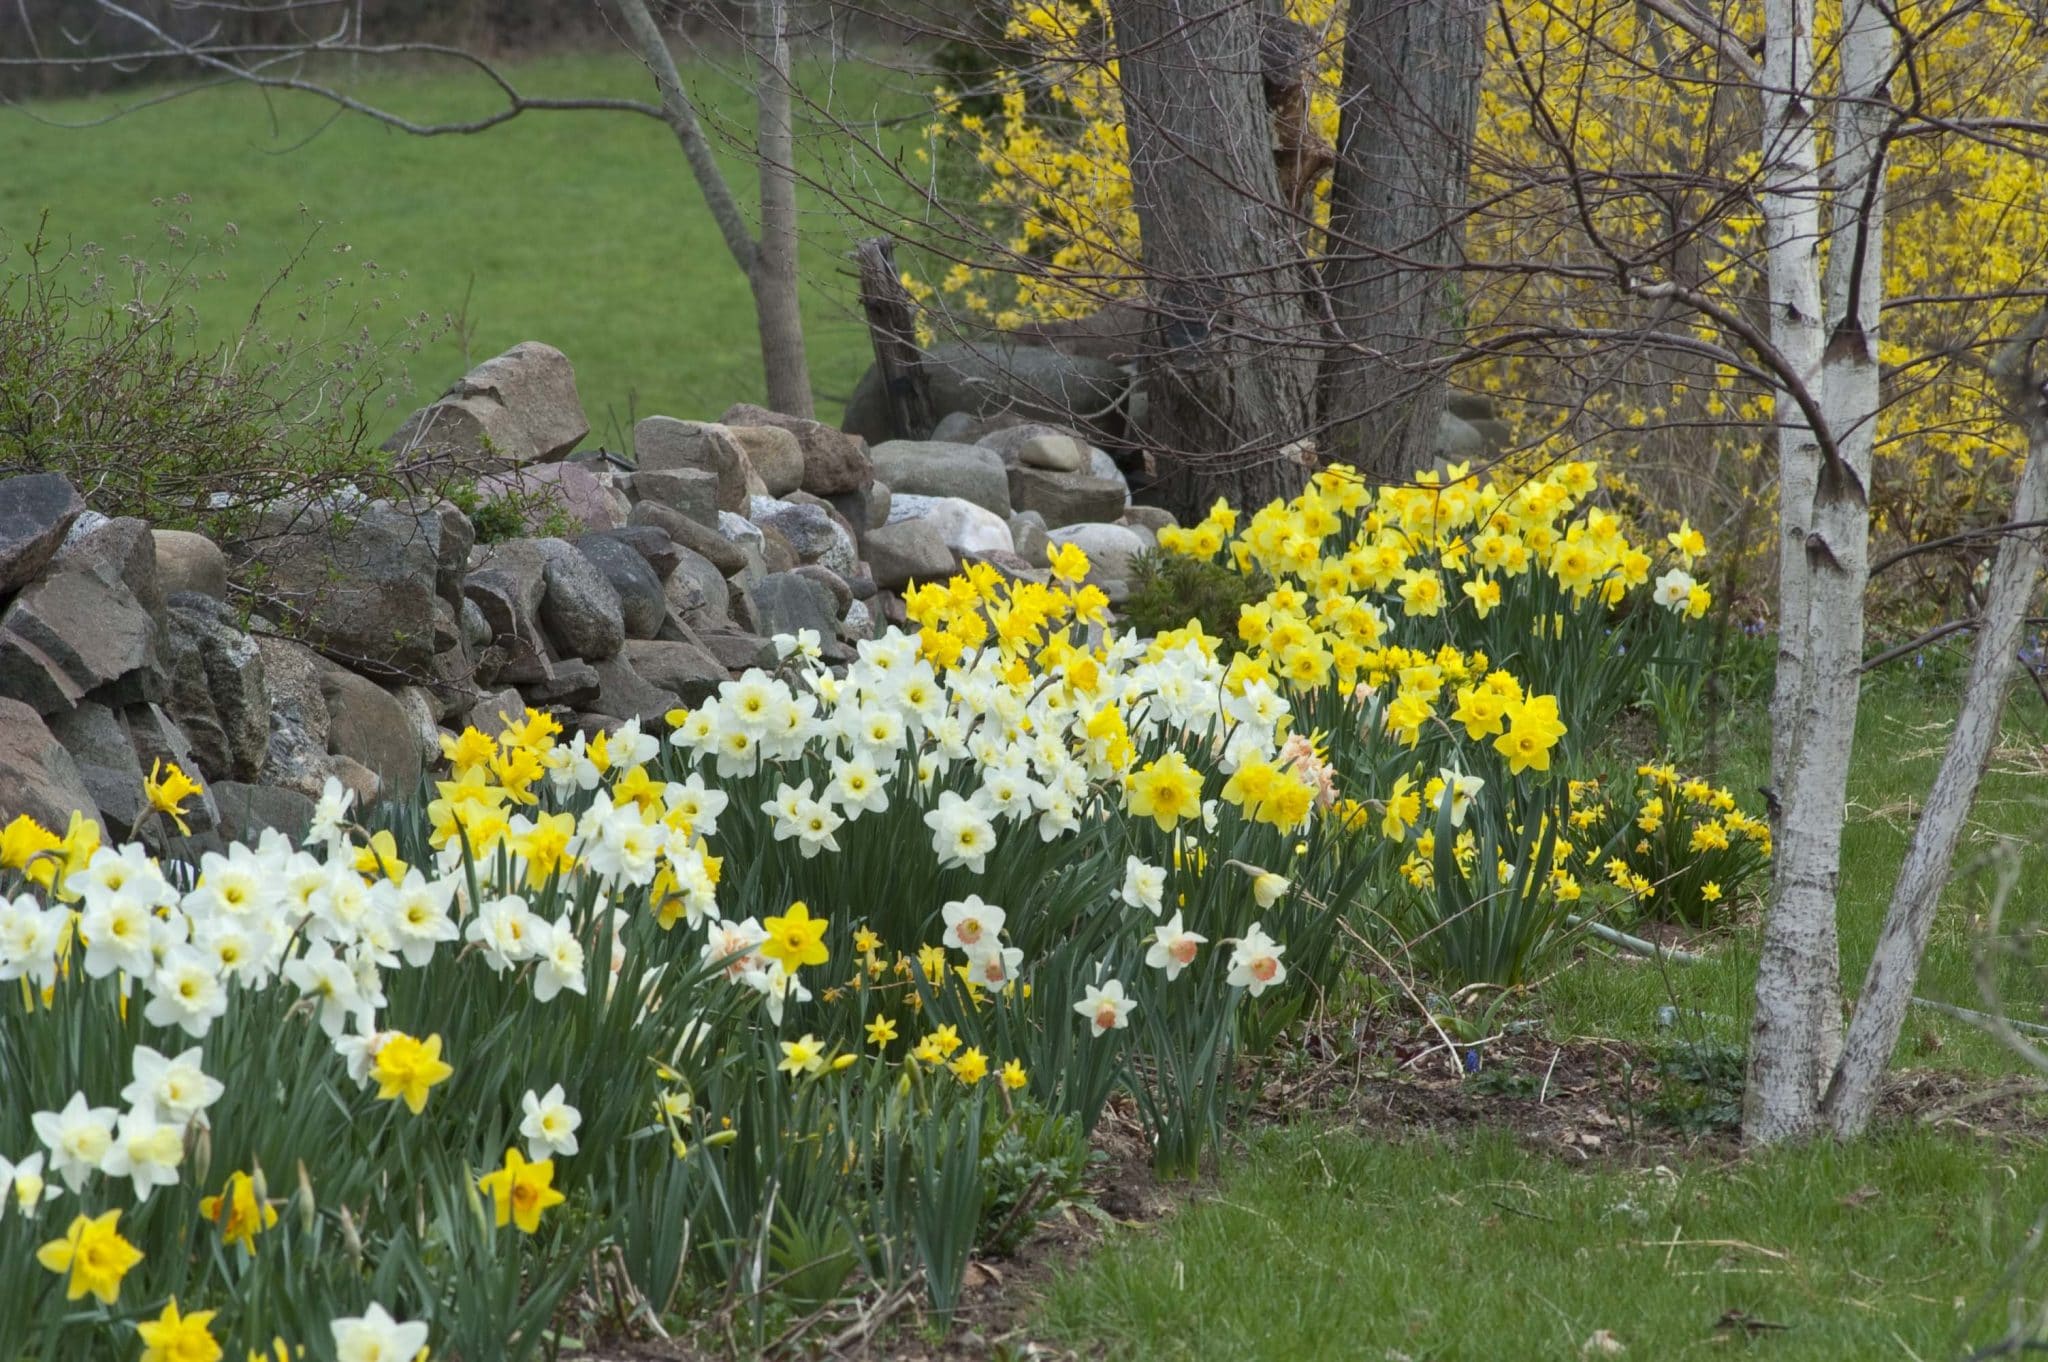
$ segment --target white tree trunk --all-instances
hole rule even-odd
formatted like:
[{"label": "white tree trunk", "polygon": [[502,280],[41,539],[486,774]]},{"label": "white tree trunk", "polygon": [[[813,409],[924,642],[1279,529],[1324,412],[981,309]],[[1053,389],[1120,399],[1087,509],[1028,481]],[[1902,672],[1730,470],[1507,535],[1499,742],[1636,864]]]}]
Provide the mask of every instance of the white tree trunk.
[{"label": "white tree trunk", "polygon": [[760,165],[760,238],[749,278],[755,300],[769,408],[786,414],[808,418],[814,413],[800,313],[797,268],[798,223],[791,109],[791,77],[786,0],[755,0],[756,32],[753,39],[758,60],[756,152]]},{"label": "white tree trunk", "polygon": [[1990,574],[1969,673],[1957,721],[1904,860],[1837,1068],[1822,1104],[1832,1132],[1844,1138],[1860,1134],[1867,1125],[1901,1030],[1953,858],[1995,744],[2014,671],[2015,653],[2043,563],[2044,530],[2029,524],[2048,516],[2048,402],[2032,374],[2031,351],[2044,330],[2038,319],[2029,334],[2015,341],[2002,367],[2008,401],[2027,432],[2028,458],[2016,485],[2009,521],[2028,527],[2011,532],[2000,542]]},{"label": "white tree trunk", "polygon": [[1874,0],[1846,0],[1834,123],[1835,156],[1830,177],[1831,237],[1825,285],[1828,337],[1822,360],[1819,400],[1825,429],[1804,544],[1806,625],[1798,702],[1787,754],[1788,777],[1778,789],[1783,812],[1775,851],[1774,901],[1761,950],[1744,1117],[1744,1139],[1762,1144],[1807,1135],[1818,1127],[1820,1098],[1833,1070],[1841,1032],[1836,912],[1841,839],[1860,688],[1869,521],[1868,491],[1880,394],[1877,348],[1883,280],[1886,83],[1892,56],[1892,30]]}]

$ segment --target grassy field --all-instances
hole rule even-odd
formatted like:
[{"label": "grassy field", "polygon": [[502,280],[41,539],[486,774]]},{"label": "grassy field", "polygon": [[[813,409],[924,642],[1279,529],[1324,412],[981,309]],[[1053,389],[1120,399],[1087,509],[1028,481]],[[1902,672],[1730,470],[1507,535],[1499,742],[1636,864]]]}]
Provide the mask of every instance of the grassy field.
[{"label": "grassy field", "polygon": [[[429,399],[473,362],[529,337],[555,343],[571,356],[595,437],[617,445],[632,419],[657,412],[702,419],[763,392],[750,297],[665,126],[628,113],[532,113],[478,136],[419,139],[353,115],[330,121],[332,108],[311,97],[267,97],[248,89],[216,89],[87,129],[49,125],[105,117],[119,106],[108,98],[0,110],[0,252],[19,245],[46,212],[53,239],[161,260],[167,250],[159,219],[186,212],[195,238],[237,228],[223,274],[197,294],[200,333],[217,340],[234,334],[279,266],[320,227],[295,282],[346,281],[325,322],[331,330],[367,293],[362,262],[376,261],[390,281],[375,329],[396,333],[400,315],[426,313],[440,337],[404,362],[416,387],[403,406]],[[870,358],[864,331],[852,306],[844,252],[867,228],[807,191],[802,268],[813,377],[821,408],[832,414]],[[510,68],[532,94],[653,97],[644,68],[620,54],[533,59]],[[350,88],[420,120],[473,116],[491,107],[489,91],[475,79],[420,71],[378,74]],[[907,82],[857,59],[806,70],[803,89],[827,92],[836,116],[867,123],[917,110]],[[752,124],[752,87],[734,74],[706,61],[689,69],[707,121],[745,139]],[[813,120],[799,135],[804,173],[840,186],[864,170],[849,138],[824,135]],[[727,145],[722,160],[743,205],[751,202],[754,178],[746,157]],[[870,194],[904,196],[884,173],[867,184]]]},{"label": "grassy field", "polygon": [[[1350,1125],[1341,1102],[1292,1129],[1257,1132],[1185,1209],[1157,1228],[1119,1231],[1105,1248],[1058,1278],[1036,1319],[1037,1332],[1111,1357],[1139,1359],[1458,1359],[1599,1357],[1603,1329],[1633,1357],[1952,1358],[2003,1335],[2008,1303],[2041,1298],[2040,1263],[2008,1276],[2048,1195],[2038,1098],[2020,1107],[2026,1132],[1983,1133],[1895,1120],[1866,1141],[1738,1157],[1725,1136],[1688,1147],[1677,1134],[1634,1155],[1619,1151],[1578,1164],[1479,1121],[1411,1135]],[[1548,981],[1519,1013],[1542,1023],[1542,1046],[1610,1038],[1647,1055],[1689,1043],[1737,1046],[1751,1006],[1757,936],[1752,922],[1694,944],[1710,961],[1671,969],[1591,953]],[[1859,985],[1895,871],[1955,709],[1953,667],[1883,674],[1865,693],[1845,855],[1841,924],[1846,981]],[[2002,838],[2026,844],[2018,899],[2036,905],[2048,890],[2038,766],[2043,720],[2039,696],[2020,687],[1964,855]],[[2016,1059],[1972,1026],[1916,1008],[1901,1043],[1899,1065],[1960,1071],[1975,1085],[2015,1072]],[[1989,887],[1981,874],[1951,886],[1918,992],[1964,1006],[1981,1006],[1972,974],[1971,925]],[[1731,734],[1720,775],[1747,796],[1763,777],[1766,737],[1760,724]],[[2008,998],[2018,1016],[2041,1019],[2039,975],[2010,971]],[[1521,1076],[1491,1062],[1474,1092],[1512,1092]],[[1656,1016],[1666,1006],[1687,1018],[1670,1030]],[[1609,1141],[1636,1117],[1617,1108]]]}]

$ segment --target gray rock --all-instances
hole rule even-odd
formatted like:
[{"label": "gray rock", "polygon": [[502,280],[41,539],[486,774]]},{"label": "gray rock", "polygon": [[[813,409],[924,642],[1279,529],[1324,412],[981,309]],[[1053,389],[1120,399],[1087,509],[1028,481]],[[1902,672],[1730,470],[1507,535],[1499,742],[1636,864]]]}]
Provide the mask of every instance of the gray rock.
[{"label": "gray rock", "polygon": [[1013,582],[1029,582],[1044,586],[1050,581],[1050,573],[1047,567],[1033,565],[1017,554],[996,551],[967,556],[963,561],[967,563],[983,563],[994,568],[1006,579]]},{"label": "gray rock", "polygon": [[33,580],[56,554],[70,528],[86,508],[76,489],[62,475],[46,473],[17,476],[0,481],[0,598]]},{"label": "gray rock", "polygon": [[699,641],[709,653],[731,672],[742,672],[751,667],[771,669],[776,665],[777,657],[772,641],[748,632],[728,629],[701,631]]},{"label": "gray rock", "polygon": [[868,529],[878,528],[889,521],[892,496],[892,490],[884,481],[878,480],[868,488],[868,514],[865,524]]},{"label": "gray rock", "polygon": [[992,451],[975,445],[917,441],[891,441],[874,446],[872,453],[877,476],[889,485],[892,493],[944,497],[959,497],[1005,518],[1011,511],[1011,494],[1002,459]]},{"label": "gray rock", "polygon": [[805,469],[803,450],[794,432],[779,426],[730,425],[730,431],[745,451],[752,467],[761,480],[766,495],[782,497],[801,488]]},{"label": "gray rock", "polygon": [[838,619],[837,603],[829,589],[815,581],[792,572],[769,573],[753,589],[754,604],[761,632],[771,637],[781,634],[795,634],[802,629],[815,629],[823,639],[834,636]]},{"label": "gray rock", "polygon": [[1091,446],[1088,450],[1084,471],[1087,475],[1116,483],[1124,489],[1124,499],[1127,505],[1130,499],[1127,480],[1112,458],[1102,450]]},{"label": "gray rock", "polygon": [[936,441],[956,443],[974,443],[978,429],[982,423],[980,418],[966,411],[948,411],[935,425],[927,438]]},{"label": "gray rock", "polygon": [[98,821],[101,813],[73,758],[30,705],[0,696],[0,827],[24,813],[50,831],[62,835],[74,810]]},{"label": "gray rock", "polygon": [[225,600],[228,580],[226,557],[220,547],[205,535],[189,531],[159,529],[152,531],[159,584],[165,595],[187,591],[208,596],[217,600]]},{"label": "gray rock", "polygon": [[[715,564],[724,576],[736,576],[746,568],[746,560],[743,552],[726,537],[722,512],[718,527],[708,526],[665,507],[643,502],[634,507],[630,525],[661,529],[675,545],[699,555]],[[743,518],[733,517],[740,524],[748,524]]]},{"label": "gray rock", "polygon": [[672,612],[694,628],[710,622],[726,619],[730,610],[731,588],[725,576],[710,561],[687,549],[679,549],[678,567],[664,585],[665,597]]},{"label": "gray rock", "polygon": [[700,468],[681,467],[666,469],[642,469],[632,475],[632,492],[637,501],[650,501],[678,512],[701,524],[715,527],[720,507],[720,476],[715,472]]},{"label": "gray rock", "polygon": [[355,669],[400,679],[428,674],[436,648],[436,588],[440,573],[442,524],[439,516],[370,504],[344,517],[310,520],[255,545],[254,556],[265,569],[260,588],[280,617],[295,622],[308,644]]},{"label": "gray rock", "polygon": [[302,793],[276,786],[220,780],[211,787],[219,810],[221,835],[230,842],[253,843],[265,830],[274,829],[296,842],[302,840],[310,824],[315,805],[314,800]]},{"label": "gray rock", "polygon": [[1048,528],[1092,522],[1115,522],[1124,510],[1127,489],[1121,479],[1110,480],[1077,473],[1055,472],[1021,465],[1007,471],[1011,499],[1017,509],[1039,512]]},{"label": "gray rock", "polygon": [[[187,737],[202,775],[209,779],[234,775],[234,753],[216,707],[199,641],[190,630],[180,626],[180,609],[170,611],[171,621],[159,643],[159,657],[166,679],[162,704]],[[260,717],[263,725],[258,753],[259,764],[268,743],[268,702],[265,696]],[[180,593],[175,599],[181,602],[211,602],[211,598],[191,593]]]},{"label": "gray rock", "polygon": [[1121,520],[1133,528],[1142,526],[1151,531],[1155,539],[1159,531],[1178,524],[1173,513],[1163,508],[1134,504],[1126,507]]},{"label": "gray rock", "polygon": [[[1120,438],[1124,425],[1123,408],[1134,382],[1126,370],[1109,361],[1065,354],[1048,346],[1001,340],[940,344],[925,353],[925,370],[935,411],[969,413],[983,417],[1006,415],[1053,422],[1088,423],[1109,438]],[[886,395],[877,370],[872,366],[855,387],[842,422],[845,429],[877,443],[895,434]]]},{"label": "gray rock", "polygon": [[465,645],[472,651],[481,650],[493,641],[493,632],[479,605],[465,596],[459,614],[459,625]]},{"label": "gray rock", "polygon": [[439,741],[438,706],[432,694],[427,688],[419,686],[398,686],[388,692],[405,714],[407,731],[418,756],[422,773],[431,773],[441,759]]},{"label": "gray rock", "polygon": [[[108,518],[88,511],[74,526],[54,561],[59,569],[81,569],[92,573],[106,585],[123,587],[161,626],[165,605],[165,594],[158,574],[154,540],[146,522],[134,517]],[[89,518],[97,522],[87,529]]]},{"label": "gray rock", "polygon": [[1480,457],[1488,451],[1485,437],[1468,421],[1446,410],[1439,419],[1433,452],[1437,458],[1458,461]]},{"label": "gray rock", "polygon": [[1447,409],[1453,414],[1469,422],[1489,421],[1498,419],[1499,414],[1495,399],[1488,394],[1465,391],[1451,391],[1447,397]]},{"label": "gray rock", "polygon": [[537,341],[526,341],[476,367],[432,405],[414,413],[384,447],[426,455],[474,469],[552,460],[569,453],[589,432],[575,384],[573,366],[561,351]]},{"label": "gray rock", "polygon": [[162,674],[158,667],[157,622],[118,579],[110,584],[85,566],[58,567],[22,591],[0,614],[0,693],[22,700],[44,714],[70,708],[90,694],[133,677],[140,683],[99,697],[118,704],[149,698],[150,691],[161,692]]},{"label": "gray rock", "polygon": [[623,609],[617,592],[592,562],[569,543],[555,538],[536,541],[545,562],[545,588],[538,619],[548,639],[564,654],[594,662],[617,654],[625,639]]},{"label": "gray rock", "polygon": [[876,636],[872,615],[865,601],[854,600],[840,623],[840,637],[855,641],[870,639]]},{"label": "gray rock", "polygon": [[476,532],[473,524],[465,513],[451,502],[443,501],[434,506],[431,513],[438,519],[441,531],[436,562],[435,590],[438,597],[458,608],[462,600],[462,580],[466,572],[468,559],[476,543]]},{"label": "gray rock", "polygon": [[1016,556],[1035,568],[1048,562],[1048,528],[1045,518],[1035,509],[1014,514],[1008,521]]},{"label": "gray rock", "polygon": [[635,547],[612,535],[597,534],[578,537],[574,545],[603,575],[618,596],[625,638],[652,639],[659,629],[667,608],[662,582],[648,562]]},{"label": "gray rock", "polygon": [[680,559],[676,544],[666,532],[653,526],[629,526],[610,533],[612,537],[632,547],[645,561],[659,580],[664,581],[673,573]]},{"label": "gray rock", "polygon": [[1090,562],[1089,580],[1102,588],[1113,602],[1120,602],[1126,596],[1133,560],[1145,550],[1145,541],[1133,530],[1121,525],[1091,523],[1052,529],[1048,537],[1054,544],[1077,543],[1088,555]]},{"label": "gray rock", "polygon": [[[197,774],[199,767],[185,735],[159,705],[145,703],[130,706],[123,711],[123,720],[133,743],[140,768],[147,772],[155,770],[158,764],[175,765],[189,775]],[[214,831],[218,825],[218,811],[210,788],[203,788],[201,793],[184,807],[183,818],[194,835]]]},{"label": "gray rock", "polygon": [[910,584],[945,581],[953,572],[954,558],[937,525],[928,519],[905,519],[870,531],[868,537],[868,562],[877,586],[883,590],[900,591]]},{"label": "gray rock", "polygon": [[523,527],[531,534],[548,534],[565,519],[572,531],[603,531],[624,525],[630,506],[608,482],[582,464],[562,462],[531,465],[477,479],[476,492],[480,504],[512,500],[519,506]]},{"label": "gray rock", "polygon": [[763,529],[776,531],[788,542],[798,563],[818,563],[843,577],[856,570],[857,557],[852,537],[838,521],[829,507],[761,498],[751,508],[750,518]]},{"label": "gray rock", "polygon": [[722,419],[728,426],[768,426],[788,430],[797,440],[805,461],[801,489],[825,497],[856,489],[872,480],[874,475],[865,442],[860,437],[813,420],[782,415],[751,404],[740,403],[727,410]]},{"label": "gray rock", "polygon": [[794,572],[823,586],[832,594],[835,605],[834,615],[835,621],[843,618],[853,601],[852,591],[848,582],[837,573],[822,565],[813,563],[800,565]]},{"label": "gray rock", "polygon": [[602,687],[602,678],[595,665],[582,659],[569,658],[553,664],[546,675],[523,685],[522,690],[528,702],[538,708],[554,706],[583,707],[596,701]]},{"label": "gray rock", "polygon": [[1057,472],[1078,472],[1085,461],[1088,446],[1071,436],[1054,434],[1033,435],[1022,442],[1017,451],[1017,462],[1023,466]]},{"label": "gray rock", "polygon": [[[206,610],[196,604],[205,597],[180,595],[169,610],[169,634],[189,642],[200,661],[205,681],[204,708],[183,686],[175,687],[165,703],[175,719],[187,728],[202,769],[209,777],[251,780],[260,772],[269,747],[270,705],[262,654],[254,638],[231,626],[223,609]],[[214,720],[221,750],[210,750],[210,741],[201,741],[201,726],[186,722],[187,712]]]},{"label": "gray rock", "polygon": [[955,555],[995,550],[1014,551],[1014,544],[1005,519],[975,504],[956,498],[935,498],[904,493],[891,495],[890,525],[910,518],[927,520]]},{"label": "gray rock", "polygon": [[149,807],[142,791],[146,772],[140,763],[132,738],[117,712],[105,705],[87,700],[70,711],[50,716],[48,728],[71,755],[87,790],[99,809],[105,832],[113,838],[129,838]]},{"label": "gray rock", "polygon": [[[623,655],[619,655],[593,663],[599,678],[599,690],[591,703],[598,712],[622,719],[638,719],[644,728],[664,725],[667,713],[681,707],[682,701],[678,693],[650,683]],[[656,644],[666,648],[686,645]]]},{"label": "gray rock", "polygon": [[483,695],[464,715],[464,724],[495,738],[505,727],[523,718],[525,702],[516,689],[507,688]]},{"label": "gray rock", "polygon": [[319,681],[329,717],[328,752],[355,760],[378,776],[380,798],[411,799],[422,776],[422,753],[410,719],[401,703],[379,685],[342,668],[326,667]]},{"label": "gray rock", "polygon": [[792,571],[800,562],[794,547],[780,531],[772,526],[762,526],[761,553],[766,572],[771,573]]},{"label": "gray rock", "polygon": [[287,788],[317,799],[328,775],[335,772],[328,755],[329,714],[320,679],[328,667],[316,653],[288,640],[260,634],[255,640],[260,654],[270,703],[269,739],[258,783]]},{"label": "gray rock", "polygon": [[465,598],[482,613],[490,634],[490,645],[502,652],[504,660],[496,671],[498,679],[516,681],[545,672],[547,647],[540,625],[540,606],[546,594],[546,556],[536,540],[520,539],[478,546],[472,555],[471,569],[464,583]]},{"label": "gray rock", "polygon": [[652,687],[676,695],[685,706],[694,708],[716,693],[717,687],[730,678],[725,665],[702,645],[692,641],[634,641],[628,642],[622,656],[632,669]]},{"label": "gray rock", "polygon": [[725,425],[652,415],[634,426],[634,445],[637,469],[656,472],[683,469],[713,473],[717,480],[716,506],[723,511],[743,512],[747,501],[746,478],[748,466],[744,450]]}]

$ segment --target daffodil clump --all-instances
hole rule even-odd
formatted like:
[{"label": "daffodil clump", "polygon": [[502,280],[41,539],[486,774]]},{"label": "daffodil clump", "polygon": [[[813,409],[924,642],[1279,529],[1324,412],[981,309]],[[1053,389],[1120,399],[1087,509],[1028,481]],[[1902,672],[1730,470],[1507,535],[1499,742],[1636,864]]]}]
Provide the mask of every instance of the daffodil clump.
[{"label": "daffodil clump", "polygon": [[1604,850],[1588,852],[1585,875],[1609,882],[1636,915],[1704,928],[1725,917],[1769,862],[1773,846],[1768,822],[1742,810],[1732,792],[1695,776],[1686,776],[1668,763],[1644,763],[1635,768],[1633,779],[1616,782],[1612,791],[1598,782],[1574,782],[1571,792],[1573,827],[1585,829],[1591,842]]}]

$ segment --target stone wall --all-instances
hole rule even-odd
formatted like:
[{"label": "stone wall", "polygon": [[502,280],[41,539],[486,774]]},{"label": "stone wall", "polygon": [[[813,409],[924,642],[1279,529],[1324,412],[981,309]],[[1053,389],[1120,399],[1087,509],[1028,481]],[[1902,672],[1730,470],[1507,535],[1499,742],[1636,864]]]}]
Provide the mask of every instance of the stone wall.
[{"label": "stone wall", "polygon": [[1082,543],[1112,601],[1121,599],[1131,558],[1152,545],[1164,513],[1135,507],[1116,464],[1069,429],[1012,416],[948,413],[931,440],[868,444],[859,434],[741,404],[716,423],[652,416],[635,425],[631,454],[580,450],[589,433],[567,357],[529,341],[481,365],[407,421],[392,444],[402,466],[474,478],[479,506],[517,507],[528,534],[480,543],[472,518],[447,501],[366,501],[272,507],[249,542],[221,546],[201,535],[98,514],[62,476],[41,473],[0,481],[0,824],[24,812],[57,830],[79,809],[121,838],[147,823],[141,783],[157,761],[175,762],[207,787],[187,817],[197,838],[239,838],[273,825],[297,835],[330,777],[368,802],[415,794],[440,753],[440,735],[472,723],[490,732],[531,704],[586,732],[696,704],[745,668],[774,665],[774,636],[815,630],[828,661],[848,661],[857,642],[904,618],[902,591],[980,560],[1016,578],[1042,577],[1049,543]]}]

